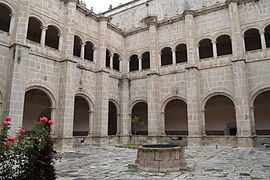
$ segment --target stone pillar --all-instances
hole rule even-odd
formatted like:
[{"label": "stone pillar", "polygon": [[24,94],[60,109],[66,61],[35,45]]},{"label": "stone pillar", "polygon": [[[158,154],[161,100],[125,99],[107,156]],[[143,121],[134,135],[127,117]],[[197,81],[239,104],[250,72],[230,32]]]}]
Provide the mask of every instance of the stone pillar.
[{"label": "stone pillar", "polygon": [[156,22],[151,22],[148,24],[149,28],[150,48],[150,60],[151,58],[150,65],[150,71],[147,75],[147,88],[148,108],[148,135],[151,136],[161,135],[164,133],[160,131],[164,128],[161,127],[160,110],[159,89],[159,67],[160,69],[159,62],[159,58],[157,48],[158,41],[157,38],[157,26]]},{"label": "stone pillar", "polygon": [[85,43],[81,43],[81,51],[80,58],[83,59],[84,59],[85,49]]},{"label": "stone pillar", "polygon": [[238,146],[252,146],[253,144],[252,140],[250,137],[252,133],[251,130],[251,126],[249,102],[249,95],[248,90],[249,92],[248,81],[246,71],[246,62],[244,59],[244,55],[245,47],[244,38],[241,33],[241,28],[240,23],[239,12],[237,2],[233,1],[228,1],[229,12],[231,24],[232,38],[232,42],[233,56],[234,58],[232,67],[233,67],[234,88],[235,94],[235,100],[236,118],[237,130],[238,142]]},{"label": "stone pillar", "polygon": [[13,32],[11,35],[12,40],[14,44],[10,46],[10,53],[11,51],[10,57],[10,61],[8,61],[7,68],[6,80],[5,89],[5,93],[3,101],[4,102],[2,110],[2,116],[9,116],[13,118],[10,134],[14,136],[21,126],[22,128],[23,114],[24,101],[26,81],[25,79],[28,75],[28,69],[23,66],[22,64],[27,64],[29,60],[29,47],[25,46],[26,41],[28,22],[30,7],[30,0],[20,0],[17,4],[17,12],[18,17],[15,23],[13,18]]},{"label": "stone pillar", "polygon": [[74,34],[74,23],[76,7],[76,0],[69,0],[66,7],[67,8],[65,36],[64,38],[65,42],[64,43],[63,60],[60,64],[60,78],[61,80],[59,85],[58,114],[58,118],[56,122],[55,121],[56,126],[55,135],[60,138],[57,143],[56,148],[64,150],[68,150],[73,148],[73,127],[74,109],[74,105],[75,101],[74,92],[76,83],[75,80],[77,67],[76,69],[76,62],[73,61],[73,56]]},{"label": "stone pillar", "polygon": [[[28,25],[29,16],[30,6],[30,0],[20,0],[17,4],[17,10],[16,14],[17,18],[15,18],[14,14],[10,16],[14,16],[14,18],[11,18],[11,22],[13,21],[13,26],[11,23],[10,25],[10,26],[9,32],[11,36],[13,41],[20,44],[25,44],[27,35]],[[11,33],[12,27],[13,29],[13,33]]]},{"label": "stone pillar", "polygon": [[92,136],[93,134],[93,115],[94,111],[90,111],[92,110],[88,111],[89,117],[89,127],[88,136]]},{"label": "stone pillar", "polygon": [[110,57],[110,69],[113,69],[113,54],[111,54]]},{"label": "stone pillar", "polygon": [[9,34],[12,34],[14,30],[15,22],[15,14],[11,13],[13,14],[10,14],[11,19],[10,20]]},{"label": "stone pillar", "polygon": [[266,41],[264,33],[265,33],[264,30],[262,30],[260,31],[261,45],[263,50],[267,49],[266,48]]},{"label": "stone pillar", "polygon": [[215,39],[213,42],[212,40],[213,52],[213,57],[216,58],[217,58],[217,47]]},{"label": "stone pillar", "polygon": [[43,46],[45,45],[46,32],[48,28],[44,26],[45,27],[41,27],[42,31],[41,36],[41,42],[40,42],[42,47]]},{"label": "stone pillar", "polygon": [[163,53],[159,52],[158,57],[158,67],[160,68],[162,65],[162,54]]},{"label": "stone pillar", "polygon": [[172,57],[173,65],[176,65],[176,50],[174,49],[172,49]]},{"label": "stone pillar", "polygon": [[242,36],[240,23],[238,7],[237,2],[233,1],[228,1],[228,5],[230,18],[231,26],[231,31],[232,37],[231,35],[232,43],[232,47],[234,59],[242,59],[244,55],[244,46],[243,39],[244,39]]},{"label": "stone pillar", "polygon": [[233,63],[234,86],[235,90],[235,103],[236,111],[237,131],[237,135],[240,136],[250,136],[251,134],[250,110],[249,105],[249,97],[248,88],[249,90],[246,72],[246,62],[243,58],[239,60],[234,60]]},{"label": "stone pillar", "polygon": [[149,41],[150,47],[150,71],[157,72],[159,72],[160,63],[159,54],[157,48],[158,41],[157,36],[158,32],[157,31],[157,26],[156,22],[151,22],[148,24],[149,28],[149,35],[150,43]]},{"label": "stone pillar", "polygon": [[197,45],[195,37],[196,37],[196,33],[194,17],[194,12],[195,11],[187,10],[183,12],[185,19],[185,25],[187,48],[188,64],[186,67],[186,88],[187,102],[188,124],[188,145],[191,146],[196,146],[201,145],[202,127],[202,119],[200,118],[199,97],[200,92],[199,73],[198,68],[196,64],[198,63],[198,56]]},{"label": "stone pillar", "polygon": [[[99,17],[98,31],[98,35],[99,39],[97,47],[98,51],[98,58],[96,64],[97,68],[96,79],[96,85],[95,90],[96,92],[95,97],[96,97],[94,125],[93,134],[95,136],[102,137],[106,137],[108,134],[108,113],[109,109],[108,108],[109,98],[108,93],[109,95],[109,73],[106,69],[105,65],[106,58],[107,36],[107,28],[108,18],[104,17]],[[100,139],[101,141],[95,143],[102,144],[102,138],[100,138]]]},{"label": "stone pillar", "polygon": [[4,100],[5,104],[4,105],[3,112],[4,116],[9,116],[13,119],[11,128],[10,133],[11,135],[15,135],[16,133],[23,124],[23,117],[24,99],[25,95],[26,77],[28,76],[28,72],[27,68],[24,68],[23,64],[27,64],[29,60],[29,47],[26,46],[21,44],[13,44],[10,52],[14,52],[13,57],[10,62],[9,60],[7,75],[6,73],[7,80],[6,83]]},{"label": "stone pillar", "polygon": [[160,109],[159,90],[159,74],[151,72],[153,73],[147,73],[147,87],[148,107],[148,135],[151,136],[162,135],[164,132],[161,131],[165,128],[161,126],[163,125],[160,118]]},{"label": "stone pillar", "polygon": [[198,61],[198,46],[196,42],[196,33],[194,17],[193,18],[194,11],[188,10],[187,9],[184,13],[185,21],[185,25],[187,48],[188,64],[196,64]]},{"label": "stone pillar", "polygon": [[121,91],[121,100],[120,107],[121,113],[120,126],[120,130],[119,134],[123,136],[132,134],[131,133],[131,122],[129,106],[129,98],[130,94],[129,88],[130,84],[129,83],[129,78],[128,80],[127,76],[123,76],[119,83],[120,83]]}]

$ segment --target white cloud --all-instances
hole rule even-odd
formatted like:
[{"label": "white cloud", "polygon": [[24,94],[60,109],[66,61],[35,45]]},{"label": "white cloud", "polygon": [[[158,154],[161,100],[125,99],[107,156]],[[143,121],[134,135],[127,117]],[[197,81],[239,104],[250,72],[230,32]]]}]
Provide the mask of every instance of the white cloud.
[{"label": "white cloud", "polygon": [[89,10],[92,6],[95,13],[104,12],[108,10],[110,5],[112,5],[113,8],[118,6],[121,2],[122,4],[132,1],[130,0],[84,0],[87,5],[87,6]]}]

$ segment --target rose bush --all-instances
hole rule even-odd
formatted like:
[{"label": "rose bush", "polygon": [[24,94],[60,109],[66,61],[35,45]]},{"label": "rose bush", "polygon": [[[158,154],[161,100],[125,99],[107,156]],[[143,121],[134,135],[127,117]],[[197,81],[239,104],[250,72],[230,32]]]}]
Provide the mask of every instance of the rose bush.
[{"label": "rose bush", "polygon": [[35,126],[32,130],[27,132],[23,129],[20,129],[16,135],[16,137],[7,135],[10,129],[11,123],[11,118],[7,116],[0,129],[0,179],[5,179],[32,180],[39,180],[43,179],[50,180],[56,179],[55,171],[54,166],[55,161],[58,160],[55,156],[56,152],[53,148],[53,142],[50,136],[51,126],[53,125],[53,121],[49,120],[45,117],[40,118],[40,122],[37,122]]}]

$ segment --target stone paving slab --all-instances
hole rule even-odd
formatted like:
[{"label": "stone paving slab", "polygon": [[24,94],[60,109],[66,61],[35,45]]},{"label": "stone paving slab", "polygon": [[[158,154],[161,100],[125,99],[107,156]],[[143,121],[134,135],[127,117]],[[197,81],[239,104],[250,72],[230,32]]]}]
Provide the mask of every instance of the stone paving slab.
[{"label": "stone paving slab", "polygon": [[174,180],[180,180],[184,179],[191,180],[270,180],[270,148],[241,148],[219,147],[216,150],[216,147],[186,147],[186,158],[189,171],[165,173],[154,173],[139,171],[128,169],[128,164],[131,164],[135,162],[137,150],[133,149],[110,147],[85,147],[83,148],[78,148],[74,151],[70,152],[61,152],[57,153],[64,159],[62,161],[56,163],[57,176],[59,180],[99,180],[103,179],[114,180],[136,180],[151,179]]}]

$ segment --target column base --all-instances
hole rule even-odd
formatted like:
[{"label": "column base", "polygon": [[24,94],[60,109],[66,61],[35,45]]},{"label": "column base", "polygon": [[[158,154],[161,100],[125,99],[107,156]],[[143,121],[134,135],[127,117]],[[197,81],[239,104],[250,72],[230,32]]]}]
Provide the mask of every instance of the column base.
[{"label": "column base", "polygon": [[73,137],[65,138],[53,137],[54,141],[54,149],[55,149],[59,151],[70,151],[74,149],[73,146],[74,141]]}]

